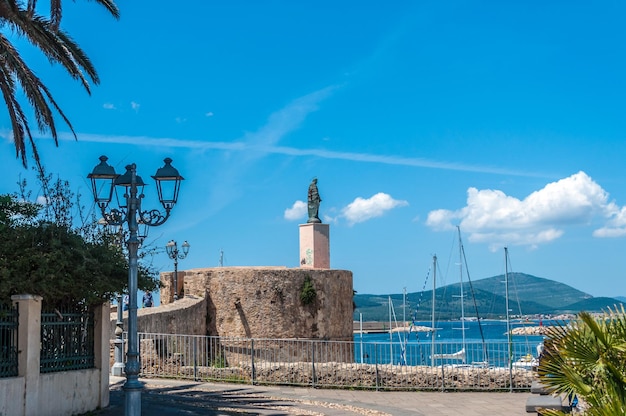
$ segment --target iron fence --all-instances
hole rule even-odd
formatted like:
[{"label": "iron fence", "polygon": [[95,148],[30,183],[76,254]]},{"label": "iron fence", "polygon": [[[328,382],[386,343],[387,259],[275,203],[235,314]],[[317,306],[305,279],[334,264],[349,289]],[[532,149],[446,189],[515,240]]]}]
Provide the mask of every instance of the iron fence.
[{"label": "iron fence", "polygon": [[259,339],[140,333],[141,376],[262,384],[275,384],[320,387],[373,389],[379,390],[464,391],[501,391],[528,390],[535,377],[531,362],[523,360],[529,346],[523,342],[455,343],[422,343],[403,345],[396,343],[279,339]]},{"label": "iron fence", "polygon": [[40,373],[46,373],[91,368],[95,368],[94,341],[94,312],[81,307],[73,310],[61,310],[46,311],[41,313],[41,348]]},{"label": "iron fence", "polygon": [[19,314],[17,305],[15,306],[0,304],[0,378],[5,377],[14,377],[18,375],[18,351],[17,347],[18,343],[18,320]]}]

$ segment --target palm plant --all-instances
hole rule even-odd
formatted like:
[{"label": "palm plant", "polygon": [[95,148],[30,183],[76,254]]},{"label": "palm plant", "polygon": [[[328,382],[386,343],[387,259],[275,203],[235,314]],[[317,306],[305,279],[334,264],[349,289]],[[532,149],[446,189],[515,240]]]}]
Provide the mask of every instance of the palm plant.
[{"label": "palm plant", "polygon": [[[622,304],[621,309],[609,310],[601,316],[595,318],[587,312],[581,312],[575,320],[566,325],[557,326],[550,331],[546,340],[542,359],[539,368],[540,381],[554,394],[564,394],[571,397],[575,395],[585,403],[584,414],[592,416],[609,416],[626,414],[626,313]],[[542,414],[549,415],[564,415],[562,412],[545,410]]]},{"label": "palm plant", "polygon": [[[60,116],[70,129],[76,139],[76,134],[70,122],[52,96],[50,91],[25,62],[6,35],[7,30],[25,38],[45,55],[51,63],[61,65],[71,77],[79,81],[90,94],[89,80],[94,84],[100,83],[97,72],[86,54],[68,34],[59,28],[62,12],[62,0],[50,0],[50,18],[36,13],[37,0],[22,1],[18,0],[0,0],[0,23],[5,30],[0,35],[0,89],[6,105],[11,123],[14,143],[17,157],[21,157],[22,163],[26,168],[26,138],[30,144],[34,160],[39,166],[40,160],[30,127],[22,106],[16,96],[18,89],[22,90],[34,112],[38,127],[41,132],[49,131],[58,146],[58,138],[53,109]],[[113,0],[95,0],[104,6],[115,18],[119,18],[119,12]]]}]

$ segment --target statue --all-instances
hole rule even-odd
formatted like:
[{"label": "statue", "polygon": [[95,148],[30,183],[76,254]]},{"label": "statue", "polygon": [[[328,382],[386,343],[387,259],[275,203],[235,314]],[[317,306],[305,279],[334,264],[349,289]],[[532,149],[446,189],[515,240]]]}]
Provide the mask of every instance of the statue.
[{"label": "statue", "polygon": [[307,223],[319,223],[323,222],[319,219],[319,207],[321,200],[318,190],[317,185],[317,178],[314,178],[309,186],[308,191],[308,213],[309,217]]}]

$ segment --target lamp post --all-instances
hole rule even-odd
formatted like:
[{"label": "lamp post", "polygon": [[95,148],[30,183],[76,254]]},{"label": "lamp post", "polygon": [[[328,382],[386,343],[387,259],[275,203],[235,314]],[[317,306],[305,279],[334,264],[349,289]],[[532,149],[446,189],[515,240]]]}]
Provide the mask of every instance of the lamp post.
[{"label": "lamp post", "polygon": [[[164,159],[165,165],[157,170],[156,174],[151,177],[155,180],[159,199],[165,211],[165,215],[155,209],[142,211],[141,205],[145,183],[136,173],[136,167],[134,163],[126,167],[126,172],[122,175],[117,174],[112,166],[108,165],[106,156],[100,156],[100,162],[88,176],[91,181],[94,200],[100,209],[107,224],[121,226],[126,223],[128,227],[128,238],[126,242],[128,251],[129,271],[128,283],[129,295],[128,336],[128,346],[125,370],[127,380],[123,387],[125,392],[125,416],[141,416],[141,394],[143,385],[138,379],[140,368],[138,348],[137,319],[138,261],[138,249],[140,242],[138,235],[138,224],[143,224],[149,226],[159,226],[166,222],[177,200],[181,182],[184,178],[179,173],[171,164],[172,160],[168,158]],[[119,208],[107,209],[116,186],[124,188],[123,200],[118,202]]]},{"label": "lamp post", "polygon": [[111,374],[114,376],[121,377],[123,374],[124,365],[123,360],[123,324],[122,295],[118,293],[117,300],[117,317],[115,333],[116,338],[114,342],[114,355],[115,361],[111,369]]},{"label": "lamp post", "polygon": [[178,300],[178,275],[177,277],[178,269],[178,260],[186,258],[189,251],[190,245],[186,240],[182,245],[182,253],[180,253],[176,241],[172,240],[166,244],[166,250],[169,257],[174,260],[174,301]]},{"label": "lamp post", "polygon": [[[111,369],[111,375],[120,377],[123,376],[124,368],[124,364],[123,355],[124,351],[123,326],[123,298],[121,290],[117,295],[117,318],[115,331],[114,352],[114,357],[115,361]],[[113,244],[119,247],[123,250],[123,246],[128,233],[125,232],[122,225],[109,224],[103,217],[98,222],[105,230],[105,231],[113,240]],[[141,245],[147,236],[147,227],[144,223],[144,228],[138,236]]]},{"label": "lamp post", "polygon": [[[115,361],[111,369],[111,375],[121,377],[123,374],[124,367],[123,358],[123,342],[123,314],[122,295],[120,291],[117,296],[117,317],[115,333],[114,350],[114,355]],[[105,228],[106,232],[114,238],[115,245],[121,247],[123,243],[124,234],[122,226],[113,225],[108,223],[103,217],[97,222]]]}]

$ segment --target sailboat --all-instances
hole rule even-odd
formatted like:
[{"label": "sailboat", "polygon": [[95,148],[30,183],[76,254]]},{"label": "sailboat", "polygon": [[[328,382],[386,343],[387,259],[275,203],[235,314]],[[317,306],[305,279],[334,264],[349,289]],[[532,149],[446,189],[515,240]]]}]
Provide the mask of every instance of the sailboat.
[{"label": "sailboat", "polygon": [[[463,271],[463,266],[465,258],[461,236],[460,227],[457,226],[459,250],[459,264],[460,286],[460,294],[456,297],[460,297],[461,313],[460,321],[461,325],[461,334],[462,340],[461,349],[455,352],[449,353],[432,354],[431,359],[434,367],[434,360],[455,360],[460,361],[460,364],[452,364],[455,366],[465,366],[469,365],[482,367],[487,365],[487,353],[480,319],[476,318],[477,319],[483,344],[483,348],[484,360],[477,362],[467,363],[467,346],[465,334],[466,330],[466,323],[468,320],[465,315],[465,304],[464,300],[465,296],[464,290]],[[435,327],[434,323],[435,309],[435,287],[433,287],[433,295],[432,310],[433,320],[433,330]],[[471,281],[468,273],[468,279],[471,289]],[[434,337],[433,342],[432,351],[434,351]]]},{"label": "sailboat", "polygon": [[[461,322],[462,326],[461,330],[463,338],[462,339],[462,347],[459,351],[452,353],[447,353],[431,354],[431,365],[434,366],[434,360],[461,360],[464,365],[466,361],[465,325],[463,291],[462,268],[461,270],[461,291],[459,296],[461,299]],[[433,258],[433,270],[434,268],[433,277],[433,286],[432,309],[431,316],[432,314],[432,328],[435,329],[435,310],[436,272],[436,264],[437,258],[435,254]],[[431,339],[433,353],[435,350],[435,338],[434,335]]]},{"label": "sailboat", "polygon": [[508,358],[509,368],[525,369],[530,370],[536,368],[539,364],[539,359],[531,354],[527,354],[514,361],[513,361],[512,338],[512,332],[510,324],[509,291],[508,266],[509,262],[508,248],[504,246],[505,260],[505,293],[506,311],[507,333],[509,349]]}]

